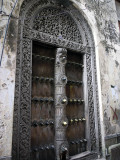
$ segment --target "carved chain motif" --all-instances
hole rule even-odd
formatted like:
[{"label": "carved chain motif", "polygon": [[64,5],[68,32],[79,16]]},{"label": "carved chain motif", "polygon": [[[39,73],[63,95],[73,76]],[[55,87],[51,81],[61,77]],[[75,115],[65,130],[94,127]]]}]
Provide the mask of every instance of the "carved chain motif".
[{"label": "carved chain motif", "polygon": [[66,154],[66,159],[68,156],[68,145],[65,136],[66,128],[68,125],[68,121],[66,117],[65,109],[67,104],[67,99],[65,91],[65,86],[67,82],[67,77],[65,75],[65,67],[67,60],[67,50],[62,48],[57,48],[56,52],[55,69],[55,138],[56,156],[56,160],[61,160],[63,155],[61,154]]}]

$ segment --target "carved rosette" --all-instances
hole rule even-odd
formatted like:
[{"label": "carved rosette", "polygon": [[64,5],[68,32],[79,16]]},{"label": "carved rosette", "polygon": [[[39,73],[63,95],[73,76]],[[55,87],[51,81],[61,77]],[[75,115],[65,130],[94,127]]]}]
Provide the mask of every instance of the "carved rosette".
[{"label": "carved rosette", "polygon": [[65,152],[67,157],[68,157],[68,146],[65,135],[66,129],[68,125],[68,121],[66,117],[65,109],[67,104],[67,99],[66,95],[65,86],[67,82],[67,78],[65,74],[65,67],[67,60],[67,50],[63,48],[57,48],[56,52],[55,69],[55,139],[56,155],[56,159],[59,160],[61,159],[62,153],[63,152]]}]

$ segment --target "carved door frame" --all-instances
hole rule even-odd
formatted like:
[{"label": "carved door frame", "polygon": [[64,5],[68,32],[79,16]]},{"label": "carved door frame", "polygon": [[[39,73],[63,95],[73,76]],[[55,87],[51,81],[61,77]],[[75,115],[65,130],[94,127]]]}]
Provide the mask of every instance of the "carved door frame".
[{"label": "carved door frame", "polygon": [[13,147],[12,152],[13,160],[30,160],[30,149],[31,143],[30,145],[31,137],[31,85],[32,63],[32,44],[33,40],[40,41],[40,42],[64,48],[78,52],[84,55],[84,82],[85,112],[88,119],[86,123],[87,134],[86,135],[87,139],[89,139],[88,146],[88,150],[95,152],[99,155],[101,151],[101,134],[100,127],[99,108],[98,91],[97,84],[96,63],[96,59],[94,41],[93,37],[92,32],[87,22],[81,13],[76,8],[71,5],[66,8],[62,8],[63,12],[66,11],[76,24],[80,33],[82,42],[80,43],[66,39],[61,39],[52,35],[35,30],[32,28],[33,20],[39,11],[47,7],[49,7],[61,9],[61,6],[58,5],[55,0],[48,0],[50,1],[44,0],[45,1],[38,0],[34,0],[34,2],[31,0],[25,0],[22,5],[20,13],[18,33],[18,44],[16,66],[16,73],[15,96],[14,114],[13,135]]}]

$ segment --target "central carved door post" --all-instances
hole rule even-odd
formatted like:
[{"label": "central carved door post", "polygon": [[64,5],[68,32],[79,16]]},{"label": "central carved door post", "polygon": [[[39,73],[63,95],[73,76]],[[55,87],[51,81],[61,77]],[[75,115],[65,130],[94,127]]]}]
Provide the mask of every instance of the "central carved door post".
[{"label": "central carved door post", "polygon": [[67,60],[67,50],[63,48],[57,48],[56,52],[55,69],[55,144],[56,156],[56,160],[64,160],[68,159],[68,144],[66,138],[66,129],[68,125],[68,121],[66,117],[66,110],[67,100],[65,86],[67,82],[67,78],[65,74],[65,67]]}]

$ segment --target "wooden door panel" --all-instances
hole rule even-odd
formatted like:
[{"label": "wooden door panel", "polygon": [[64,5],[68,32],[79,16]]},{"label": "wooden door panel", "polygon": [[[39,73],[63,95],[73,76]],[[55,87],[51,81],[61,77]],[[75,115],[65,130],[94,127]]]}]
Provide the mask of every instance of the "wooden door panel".
[{"label": "wooden door panel", "polygon": [[82,92],[83,90],[82,86],[66,85],[68,86],[66,86],[67,90],[66,88],[66,93],[68,96],[68,98],[83,98],[83,92]]},{"label": "wooden door panel", "polygon": [[66,115],[68,119],[69,123],[67,130],[67,134],[66,132],[68,143],[69,141],[69,152],[70,156],[72,156],[80,153],[86,150],[86,146],[85,131],[85,123],[84,106],[83,85],[83,81],[82,83],[83,77],[83,56],[76,53],[70,52],[68,52],[67,58],[68,56],[68,61],[66,67],[66,73],[68,81],[68,83],[66,86],[66,94],[68,98],[68,104],[66,108]]},{"label": "wooden door panel", "polygon": [[76,68],[78,68],[72,65],[70,66],[71,65],[67,65],[66,70],[66,74],[68,79],[76,81],[79,80],[81,81],[82,80],[82,76],[80,72],[81,72],[81,68],[79,66],[79,73],[78,71],[76,75]]},{"label": "wooden door panel", "polygon": [[[36,43],[33,43],[33,50],[32,79],[33,77],[32,84],[32,90],[31,121],[31,160],[55,160],[54,143],[55,139],[54,119],[55,115],[54,102],[54,72],[55,52],[55,48],[47,48]],[[68,82],[66,86],[66,94],[68,98],[68,103],[66,107],[66,115],[68,119],[69,124],[66,133],[66,137],[69,143],[69,152],[70,156],[86,151],[86,145],[87,143],[85,137],[85,121],[84,108],[83,81],[82,83],[83,77],[83,56],[73,52],[68,51],[68,59],[67,64],[65,68],[66,73]]]},{"label": "wooden door panel", "polygon": [[[33,77],[35,75],[36,77],[36,75],[40,77],[44,76],[45,77],[53,77],[54,75],[54,71],[53,73],[54,68],[54,64],[53,66],[52,63],[54,61],[47,62],[42,60],[38,57],[37,56],[35,57],[34,55],[35,59],[38,59],[36,60],[35,60],[35,64],[34,62],[34,58],[33,61],[34,65],[33,68]],[[39,70],[36,69],[39,68]]]},{"label": "wooden door panel", "polygon": [[35,43],[33,43],[33,51],[32,72],[32,93],[31,114],[31,160],[53,160],[55,159],[54,148],[54,137],[55,133],[54,128],[54,119],[55,115],[54,110],[54,86],[53,82],[54,74],[54,62],[55,52],[54,48],[47,48],[44,46],[39,45]]},{"label": "wooden door panel", "polygon": [[[74,104],[67,105],[67,107],[66,107],[66,115],[67,115],[68,119],[83,118],[84,117],[84,109],[82,105],[74,105]],[[79,110],[80,110],[80,111]],[[79,112],[78,112],[79,111]],[[79,123],[80,124],[80,123]]]},{"label": "wooden door panel", "polygon": [[[53,85],[45,83],[35,82],[37,83],[33,83],[33,87],[32,87],[33,89],[32,94],[32,98],[35,94],[36,96],[47,97],[53,97],[54,95],[54,90]],[[38,89],[39,88],[41,89]]]},{"label": "wooden door panel", "polygon": [[83,56],[78,53],[72,52],[73,51],[68,51],[68,55],[70,56],[67,56],[67,61],[70,62],[71,61],[76,63],[83,64]]}]

